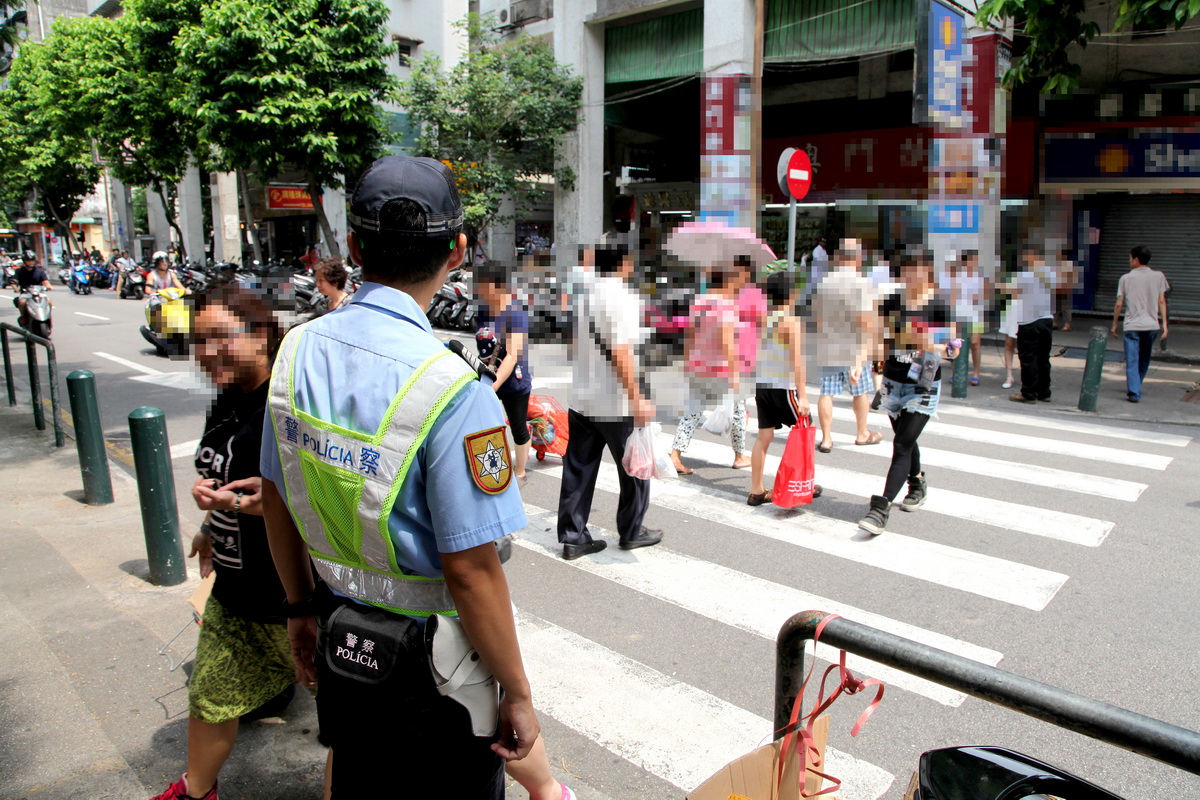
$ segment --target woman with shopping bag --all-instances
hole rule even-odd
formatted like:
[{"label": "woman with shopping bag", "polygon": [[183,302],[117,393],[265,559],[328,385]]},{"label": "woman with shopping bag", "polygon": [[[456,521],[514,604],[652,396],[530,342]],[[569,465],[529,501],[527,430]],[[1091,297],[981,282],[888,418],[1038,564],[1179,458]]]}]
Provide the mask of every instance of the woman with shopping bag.
[{"label": "woman with shopping bag", "polygon": [[[806,362],[803,321],[794,315],[795,279],[791,272],[777,272],[767,277],[763,287],[770,308],[758,349],[755,399],[758,415],[758,434],[751,455],[751,488],[746,504],[756,506],[774,501],[788,508],[809,502],[821,493],[821,488],[810,482],[815,441],[809,417],[810,409],[806,389]],[[764,489],[763,476],[766,456],[776,430],[786,425],[792,429],[779,472],[808,474],[800,482],[807,498],[774,496],[776,491]],[[796,463],[807,454],[807,465]],[[790,490],[792,482],[785,477],[784,483]]]}]

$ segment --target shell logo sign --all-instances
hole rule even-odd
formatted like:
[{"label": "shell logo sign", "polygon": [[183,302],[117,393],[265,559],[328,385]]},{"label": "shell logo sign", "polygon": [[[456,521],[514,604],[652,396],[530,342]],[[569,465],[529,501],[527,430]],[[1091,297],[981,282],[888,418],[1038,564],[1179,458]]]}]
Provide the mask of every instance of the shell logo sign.
[{"label": "shell logo sign", "polygon": [[272,210],[313,210],[314,206],[307,188],[300,186],[288,186],[270,185],[267,191],[268,208]]}]

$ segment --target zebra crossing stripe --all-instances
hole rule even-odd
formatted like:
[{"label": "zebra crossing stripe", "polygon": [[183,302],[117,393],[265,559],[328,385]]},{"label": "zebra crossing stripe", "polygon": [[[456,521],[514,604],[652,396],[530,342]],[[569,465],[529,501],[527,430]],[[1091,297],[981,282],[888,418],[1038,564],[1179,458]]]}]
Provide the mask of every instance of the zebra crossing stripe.
[{"label": "zebra crossing stripe", "polygon": [[[659,547],[637,554],[612,548],[586,558],[564,563],[559,558],[563,546],[557,542],[557,513],[525,504],[530,525],[515,536],[515,543],[530,551],[542,555],[700,615],[773,641],[786,620],[799,611],[815,609],[837,614],[890,633],[993,666],[1004,657],[999,652],[855,608],[850,605],[788,587]],[[882,679],[886,683],[926,697],[946,706],[959,707],[967,696],[962,693],[850,654],[847,662],[852,670]],[[837,661],[837,650],[820,644],[816,656],[830,662]],[[589,530],[595,538],[617,538],[612,533],[589,524]]]},{"label": "zebra crossing stripe", "polygon": [[[520,611],[516,621],[524,663],[536,708],[606,749],[686,792],[692,790],[732,760],[770,741],[772,723],[764,718],[555,625]],[[895,777],[881,768],[831,748],[827,748],[827,770],[844,782],[837,795],[845,800],[877,800],[891,787]]]},{"label": "zebra crossing stripe", "polygon": [[[1125,480],[1068,471],[1032,463],[1020,463],[927,447],[923,445],[919,448],[922,465],[937,466],[982,476],[1131,502],[1135,502],[1148,487],[1146,484]],[[854,435],[833,432],[833,441],[849,450],[889,459],[891,458],[891,447],[854,447]]]},{"label": "zebra crossing stripe", "polygon": [[[1089,444],[1078,443],[986,428],[978,428],[933,421],[926,427],[924,434],[951,438],[1000,447],[1034,451],[1040,453],[1064,456],[1156,470],[1166,470],[1173,461],[1172,457],[1143,452]],[[852,409],[835,406],[833,418],[853,422],[855,418]]]},{"label": "zebra crossing stripe", "polygon": [[[933,485],[921,513],[933,512],[1013,531],[1090,547],[1099,547],[1116,525],[1112,522],[1000,500],[966,494]],[[883,489],[883,475],[866,473],[829,466],[824,462],[817,462],[816,481],[825,488],[867,498]],[[694,438],[687,456],[722,466],[731,456],[728,445]],[[765,471],[769,479],[778,468],[781,457],[768,453]],[[785,436],[777,435],[773,448],[781,453]]]},{"label": "zebra crossing stripe", "polygon": [[[652,481],[652,506],[664,508],[814,551],[1030,609],[1042,611],[1068,579],[1067,575],[892,532],[871,539],[852,522],[825,518],[811,510],[784,510],[768,505],[749,509],[742,497],[684,481]],[[596,489],[615,494],[620,492],[616,465],[606,461],[601,464]],[[561,466],[539,467],[537,471],[561,476]]]}]

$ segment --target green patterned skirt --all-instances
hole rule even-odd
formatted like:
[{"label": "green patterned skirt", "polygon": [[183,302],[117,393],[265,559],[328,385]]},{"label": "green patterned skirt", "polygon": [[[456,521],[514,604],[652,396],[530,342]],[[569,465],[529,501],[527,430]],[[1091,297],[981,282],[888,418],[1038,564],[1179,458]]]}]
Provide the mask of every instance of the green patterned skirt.
[{"label": "green patterned skirt", "polygon": [[227,612],[214,596],[206,604],[199,635],[193,671],[189,683],[190,715],[204,722],[216,724],[237,718],[257,708],[286,689],[295,680],[295,670],[285,625],[252,622]]}]

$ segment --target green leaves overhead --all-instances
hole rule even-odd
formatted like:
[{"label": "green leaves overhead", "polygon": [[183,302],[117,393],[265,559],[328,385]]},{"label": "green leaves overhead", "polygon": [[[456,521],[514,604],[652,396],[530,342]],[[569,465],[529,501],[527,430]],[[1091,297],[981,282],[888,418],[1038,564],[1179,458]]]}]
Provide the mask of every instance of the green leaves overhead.
[{"label": "green leaves overhead", "polygon": [[536,178],[549,175],[566,187],[573,185],[574,175],[569,168],[556,164],[556,151],[564,135],[577,127],[583,81],[557,62],[550,44],[542,38],[523,36],[502,43],[474,14],[459,26],[466,27],[472,44],[449,70],[434,54],[418,60],[402,89],[401,102],[419,128],[415,153],[447,161],[456,172],[468,227],[475,236],[494,219],[504,196],[514,196],[519,208],[537,202]]},{"label": "green leaves overhead", "polygon": [[[976,17],[980,24],[1001,23],[1007,19],[1013,19],[1018,40],[1017,54],[1004,77],[1005,85],[1012,86],[1042,80],[1041,92],[1066,94],[1078,87],[1081,68],[1070,59],[1070,45],[1085,46],[1102,31],[1098,23],[1081,19],[1086,6],[1085,0],[987,0],[979,5]],[[1200,12],[1200,0],[1121,0],[1113,31],[1132,30],[1137,26],[1153,29],[1178,29]]]}]

